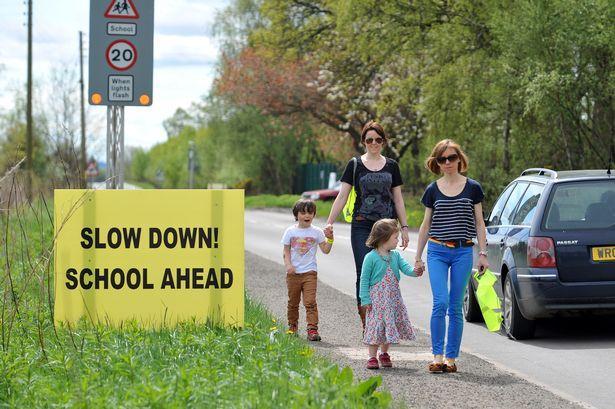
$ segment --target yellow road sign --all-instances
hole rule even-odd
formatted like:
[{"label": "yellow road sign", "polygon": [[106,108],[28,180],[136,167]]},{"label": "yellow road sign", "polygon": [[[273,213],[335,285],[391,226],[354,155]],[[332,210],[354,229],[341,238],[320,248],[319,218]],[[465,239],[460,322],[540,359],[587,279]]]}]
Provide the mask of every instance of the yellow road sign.
[{"label": "yellow road sign", "polygon": [[212,321],[233,326],[243,326],[244,314],[244,196],[242,190],[141,190],[131,191],[55,190],[55,321],[73,323],[83,319],[115,325],[128,320],[135,320],[147,327],[173,325],[182,320]]}]

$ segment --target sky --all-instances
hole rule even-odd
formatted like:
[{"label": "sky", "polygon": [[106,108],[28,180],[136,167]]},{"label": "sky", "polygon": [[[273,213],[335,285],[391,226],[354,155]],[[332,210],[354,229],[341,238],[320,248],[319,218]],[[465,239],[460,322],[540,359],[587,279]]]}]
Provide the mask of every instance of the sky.
[{"label": "sky", "polygon": [[[125,145],[148,148],[167,139],[162,123],[180,107],[186,108],[208,93],[215,73],[215,63],[218,56],[218,47],[211,34],[211,29],[216,13],[228,5],[228,0],[155,0],[155,9],[153,103],[152,107],[125,107]],[[89,9],[89,0],[33,0],[33,76],[35,82],[48,80],[50,69],[66,64],[79,70],[79,31],[84,31],[85,59],[84,63],[85,89],[87,94]],[[27,7],[24,0],[0,0],[0,65],[5,69],[0,69],[0,109],[7,109],[13,102],[13,94],[10,90],[23,84],[25,90],[27,59]],[[88,133],[88,138],[104,155],[106,107],[87,107],[100,121],[100,126]],[[99,0],[107,3],[113,0]]]}]

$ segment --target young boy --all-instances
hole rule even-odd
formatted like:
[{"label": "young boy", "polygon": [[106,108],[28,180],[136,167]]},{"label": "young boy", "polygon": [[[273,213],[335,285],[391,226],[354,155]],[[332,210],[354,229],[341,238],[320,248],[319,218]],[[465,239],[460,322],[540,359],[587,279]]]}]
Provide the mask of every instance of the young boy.
[{"label": "young boy", "polygon": [[317,278],[317,270],[316,255],[318,246],[326,254],[330,253],[333,242],[333,233],[325,235],[322,229],[311,225],[316,213],[316,205],[312,200],[302,199],[295,203],[292,210],[295,219],[298,223],[286,229],[282,239],[284,247],[283,255],[287,276],[288,299],[287,312],[289,332],[294,334],[297,332],[299,313],[299,303],[303,292],[303,303],[306,309],[307,333],[307,339],[311,341],[321,341],[318,331],[318,313],[316,300]]}]

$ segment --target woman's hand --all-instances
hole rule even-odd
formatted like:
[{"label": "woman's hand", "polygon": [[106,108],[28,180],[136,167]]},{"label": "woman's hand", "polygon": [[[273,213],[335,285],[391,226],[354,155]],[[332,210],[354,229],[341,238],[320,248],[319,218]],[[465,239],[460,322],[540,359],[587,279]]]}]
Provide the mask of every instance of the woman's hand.
[{"label": "woman's hand", "polygon": [[421,260],[415,260],[414,271],[417,277],[421,277],[425,270],[425,265],[423,261]]},{"label": "woman's hand", "polygon": [[489,264],[486,256],[484,255],[479,255],[478,264],[478,271],[479,275],[482,275],[485,271],[485,270],[489,268]]},{"label": "woman's hand", "polygon": [[323,230],[324,233],[326,237],[333,237],[333,226],[330,222],[329,224],[327,224]]},{"label": "woman's hand", "polygon": [[409,243],[409,238],[408,229],[409,228],[405,227],[401,229],[402,243],[400,247],[401,247],[405,250],[407,247]]}]

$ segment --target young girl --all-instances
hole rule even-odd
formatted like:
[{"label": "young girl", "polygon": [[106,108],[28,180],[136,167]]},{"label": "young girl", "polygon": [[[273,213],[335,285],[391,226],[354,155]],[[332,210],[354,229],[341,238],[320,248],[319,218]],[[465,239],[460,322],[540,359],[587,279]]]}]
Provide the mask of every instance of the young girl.
[{"label": "young girl", "polygon": [[[399,229],[397,221],[392,219],[382,219],[375,223],[367,240],[366,245],[372,249],[365,257],[363,262],[360,283],[360,299],[367,312],[365,332],[363,342],[368,345],[369,357],[367,364],[367,369],[379,369],[379,363],[384,367],[393,367],[388,351],[390,344],[399,343],[400,339],[412,340],[416,338],[413,328],[409,320],[399,287],[400,271],[406,275],[417,277],[422,275],[422,269],[415,272],[413,268],[395,249],[398,245]],[[376,355],[379,347],[381,352],[377,360]]]}]

